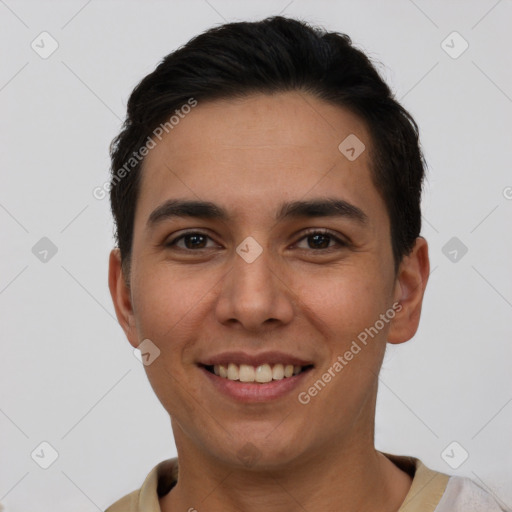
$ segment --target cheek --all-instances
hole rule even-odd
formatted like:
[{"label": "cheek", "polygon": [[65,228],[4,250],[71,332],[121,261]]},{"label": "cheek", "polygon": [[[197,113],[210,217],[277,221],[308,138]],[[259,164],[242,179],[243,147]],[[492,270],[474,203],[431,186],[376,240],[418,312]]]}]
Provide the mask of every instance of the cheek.
[{"label": "cheek", "polygon": [[[208,293],[214,286],[215,280],[203,273],[201,279],[194,278],[190,271],[185,270],[178,272],[171,269],[166,264],[160,264],[151,272],[141,272],[137,277],[133,291],[135,312],[137,321],[137,326],[140,335],[152,339],[158,344],[170,345],[169,340],[176,339],[183,339],[183,331],[194,321],[208,297]],[[179,343],[173,344],[173,348],[178,348]]]},{"label": "cheek", "polygon": [[215,279],[210,283],[208,278],[196,279],[184,272],[176,272],[161,263],[150,271],[142,271],[134,277],[133,293],[138,335],[140,340],[149,339],[157,346],[160,352],[158,357],[149,365],[144,367],[149,381],[156,395],[166,410],[181,417],[188,415],[201,415],[196,401],[190,400],[190,396],[199,396],[201,391],[195,388],[195,383],[186,378],[193,360],[189,348],[193,339],[200,333],[201,323],[207,313],[208,292],[215,285]]},{"label": "cheek", "polygon": [[374,324],[386,307],[387,302],[377,275],[368,268],[364,269],[349,266],[345,268],[328,272],[322,275],[309,276],[300,286],[300,298],[304,305],[304,309],[310,316],[310,320],[324,335],[329,344],[334,357],[355,339],[366,328]]}]

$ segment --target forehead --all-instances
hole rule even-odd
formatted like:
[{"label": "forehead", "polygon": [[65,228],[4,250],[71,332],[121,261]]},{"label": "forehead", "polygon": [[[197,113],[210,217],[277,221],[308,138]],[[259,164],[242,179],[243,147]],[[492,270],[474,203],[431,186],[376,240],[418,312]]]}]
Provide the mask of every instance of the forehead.
[{"label": "forehead", "polygon": [[[239,219],[275,214],[274,208],[283,202],[335,194],[352,203],[365,203],[365,209],[383,210],[384,206],[372,182],[370,171],[371,141],[363,121],[349,111],[300,92],[288,92],[270,95],[257,94],[244,98],[200,102],[174,126],[145,158],[136,213],[136,225],[146,221],[152,210],[167,199],[175,197],[214,201],[221,204]],[[360,141],[366,147],[356,159],[350,159],[338,148],[349,137],[348,141]]]}]

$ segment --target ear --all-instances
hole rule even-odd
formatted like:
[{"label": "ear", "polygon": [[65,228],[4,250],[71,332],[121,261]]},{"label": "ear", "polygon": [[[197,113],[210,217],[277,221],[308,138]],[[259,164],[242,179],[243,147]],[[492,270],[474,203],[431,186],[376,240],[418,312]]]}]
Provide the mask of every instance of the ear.
[{"label": "ear", "polygon": [[430,267],[427,241],[422,237],[418,237],[412,250],[409,255],[405,256],[400,264],[395,284],[394,297],[395,303],[400,304],[395,309],[396,313],[390,325],[387,341],[393,344],[397,344],[405,342],[412,338],[418,329],[423,299],[430,271]]},{"label": "ear", "polygon": [[109,266],[108,283],[117,318],[119,323],[123,329],[127,338],[132,346],[136,348],[139,344],[135,321],[135,317],[132,306],[131,291],[126,282],[121,263],[120,249],[116,248],[111,251],[109,261]]}]

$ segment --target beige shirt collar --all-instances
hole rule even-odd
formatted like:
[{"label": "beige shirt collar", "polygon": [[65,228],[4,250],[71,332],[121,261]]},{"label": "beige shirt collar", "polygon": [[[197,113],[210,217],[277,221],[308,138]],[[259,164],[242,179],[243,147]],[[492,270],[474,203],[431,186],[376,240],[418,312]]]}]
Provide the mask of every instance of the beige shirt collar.
[{"label": "beige shirt collar", "polygon": [[[398,512],[434,512],[445,490],[450,476],[434,471],[425,466],[419,459],[405,456],[398,456],[384,453],[394,464],[410,474],[414,473],[412,484],[408,493]],[[149,474],[140,489],[131,493],[109,507],[105,512],[161,512],[159,498],[167,494],[177,481],[178,471],[177,458],[172,458],[164,461],[155,466]]]}]

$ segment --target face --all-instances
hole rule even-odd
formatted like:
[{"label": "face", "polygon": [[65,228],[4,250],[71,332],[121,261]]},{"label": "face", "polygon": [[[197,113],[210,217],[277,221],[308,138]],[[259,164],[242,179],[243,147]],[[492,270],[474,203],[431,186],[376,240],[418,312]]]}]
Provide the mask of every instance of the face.
[{"label": "face", "polygon": [[[416,329],[429,267],[425,244],[420,242],[395,275],[387,211],[371,177],[371,141],[364,123],[352,113],[303,93],[291,92],[273,95],[255,95],[242,99],[200,103],[146,156],[135,217],[130,290],[123,283],[118,251],[111,252],[110,286],[118,318],[134,348],[148,338],[161,354],[145,368],[151,385],[171,417],[177,447],[196,451],[229,464],[272,468],[330,453],[334,447],[356,446],[372,441],[377,378],[387,341],[399,343],[411,337]],[[350,149],[343,153],[337,146],[353,133],[366,147],[355,160]]]}]

